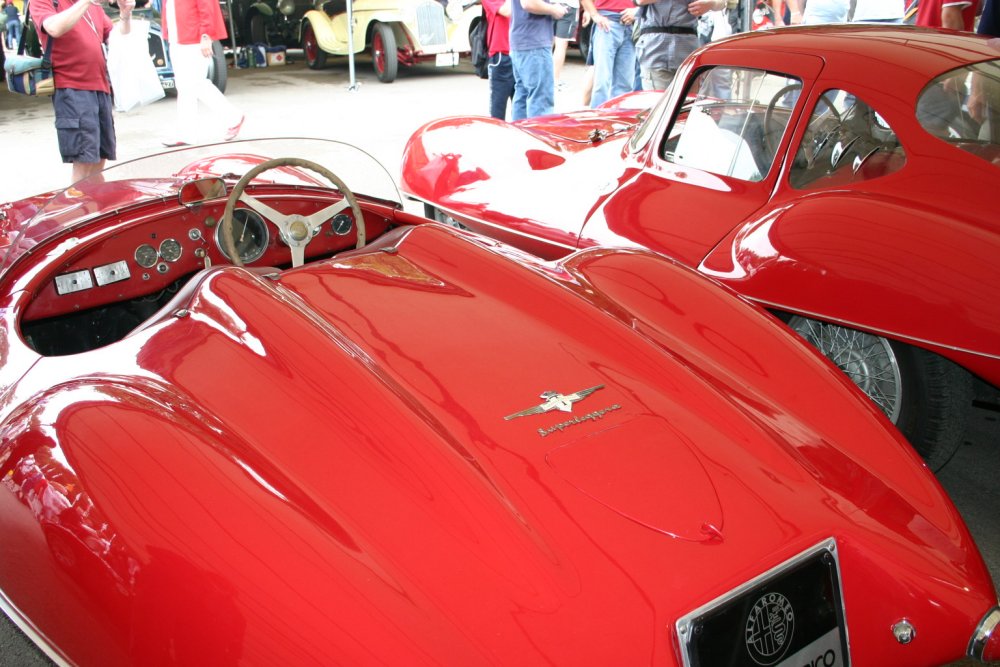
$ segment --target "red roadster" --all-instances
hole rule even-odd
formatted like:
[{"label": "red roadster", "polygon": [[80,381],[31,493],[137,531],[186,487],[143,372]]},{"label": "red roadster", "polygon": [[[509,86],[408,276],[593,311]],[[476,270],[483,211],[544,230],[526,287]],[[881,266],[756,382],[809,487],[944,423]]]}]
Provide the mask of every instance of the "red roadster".
[{"label": "red roadster", "polygon": [[1000,386],[1000,303],[991,293],[1000,283],[1000,217],[996,199],[1000,179],[1000,41],[955,32],[854,25],[760,31],[723,40],[694,53],[652,110],[636,111],[634,98],[607,107],[508,124],[485,118],[451,118],[429,123],[410,139],[402,164],[402,190],[427,204],[430,213],[551,259],[593,245],[646,247],[674,257],[766,307],[823,352],[875,401],[935,469],[947,462],[961,442],[976,377]]},{"label": "red roadster", "polygon": [[686,267],[644,249],[589,249],[554,262],[406,213],[390,176],[362,152],[329,141],[281,140],[194,147],[116,166],[66,190],[0,206],[0,362],[0,606],[59,664],[95,666],[562,665],[923,667],[968,657],[1000,662],[1000,609],[993,583],[963,522],[926,466],[872,404],[777,321]]}]

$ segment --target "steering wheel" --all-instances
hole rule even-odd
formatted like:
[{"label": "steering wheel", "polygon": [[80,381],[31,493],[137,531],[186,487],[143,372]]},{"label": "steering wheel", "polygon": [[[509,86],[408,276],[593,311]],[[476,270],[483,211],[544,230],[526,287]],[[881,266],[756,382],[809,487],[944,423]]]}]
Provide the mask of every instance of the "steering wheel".
[{"label": "steering wheel", "polygon": [[[765,146],[771,159],[776,153],[778,140],[784,128],[783,124],[779,127],[773,118],[776,107],[779,101],[786,95],[794,91],[801,90],[803,84],[799,83],[793,83],[782,87],[773,95],[766,108],[763,119],[763,134]],[[777,126],[772,129],[772,125]]]},{"label": "steering wheel", "polygon": [[[323,223],[349,206],[353,212],[357,234],[356,248],[364,247],[366,238],[365,226],[361,209],[354,194],[341,179],[323,166],[307,160],[291,157],[270,159],[252,168],[237,182],[228,198],[220,227],[221,242],[232,263],[237,266],[244,266],[233,240],[233,215],[237,201],[242,202],[278,227],[283,240],[290,248],[293,268],[304,264],[305,248],[314,236],[318,234]],[[247,185],[261,173],[280,167],[293,167],[307,169],[323,176],[336,186],[343,196],[342,200],[307,216],[296,214],[285,215],[244,192]]]},{"label": "steering wheel", "polygon": [[[773,116],[778,102],[786,95],[802,88],[802,83],[792,83],[781,88],[774,94],[768,104],[763,118],[764,136],[764,142],[769,153],[773,158],[777,149],[777,142],[784,130],[784,126],[777,127],[776,131],[771,129],[771,125],[776,125]],[[825,91],[819,98],[826,106],[829,112],[834,118],[838,126],[842,124],[843,120],[832,101]]]}]

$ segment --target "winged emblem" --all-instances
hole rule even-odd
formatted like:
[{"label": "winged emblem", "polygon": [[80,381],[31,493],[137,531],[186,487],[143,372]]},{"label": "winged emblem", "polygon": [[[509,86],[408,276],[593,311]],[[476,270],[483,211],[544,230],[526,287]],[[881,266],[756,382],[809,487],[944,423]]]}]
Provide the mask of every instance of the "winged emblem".
[{"label": "winged emblem", "polygon": [[545,391],[540,394],[540,398],[545,399],[543,403],[504,417],[505,420],[512,420],[516,418],[549,412],[553,410],[558,410],[571,413],[573,403],[578,402],[598,390],[604,388],[604,385],[598,385],[569,394],[564,394],[554,391]]}]

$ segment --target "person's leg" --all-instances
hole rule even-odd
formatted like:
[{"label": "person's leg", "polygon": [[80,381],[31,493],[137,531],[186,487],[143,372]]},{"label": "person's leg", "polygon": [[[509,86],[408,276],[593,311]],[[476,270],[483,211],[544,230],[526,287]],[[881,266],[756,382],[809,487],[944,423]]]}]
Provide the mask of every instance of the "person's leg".
[{"label": "person's leg", "polygon": [[[507,85],[506,76],[513,78],[514,74],[510,69],[509,65],[510,58],[501,53],[496,53],[491,56],[486,68],[490,82],[490,116],[499,120],[507,120],[507,99],[506,95]],[[503,65],[505,57],[509,63],[505,73]]]},{"label": "person's leg", "polygon": [[618,23],[613,31],[615,35],[614,40],[615,48],[613,82],[611,96],[613,97],[633,91],[635,79],[635,49],[631,37],[631,26],[626,26]]},{"label": "person's leg", "polygon": [[[83,91],[72,89],[56,89],[53,99],[58,144],[62,161],[72,165],[71,179],[73,183],[104,170],[106,157],[115,158],[114,134],[110,97],[106,94],[93,91]],[[109,131],[111,135],[110,142],[106,135]]]},{"label": "person's leg", "polygon": [[614,68],[615,48],[614,27],[609,32],[595,26],[592,36],[591,48],[594,55],[594,75],[593,92],[591,98],[591,108],[596,107],[609,99],[612,95]]},{"label": "person's leg", "polygon": [[561,73],[563,69],[568,49],[569,40],[557,37],[554,39],[553,56],[553,72],[555,81],[561,84]]},{"label": "person's leg", "polygon": [[103,171],[105,164],[105,160],[100,160],[96,163],[80,163],[76,162],[72,163],[71,182],[76,183],[85,178],[89,178]]},{"label": "person's leg", "polygon": [[488,73],[490,85],[490,115],[494,118],[501,120],[506,119],[508,101],[513,95],[515,83],[510,57],[505,54],[498,53],[490,57],[488,67]]},{"label": "person's leg", "polygon": [[527,83],[523,73],[526,66],[525,61],[525,52],[519,51],[511,51],[511,58],[512,66],[515,82],[515,86],[512,104],[512,120],[521,120],[527,118],[527,102],[528,94]]},{"label": "person's leg", "polygon": [[505,104],[510,104],[512,109],[513,103],[513,99],[515,92],[515,83],[512,62],[509,55],[504,55],[501,66],[501,70],[505,73],[504,78],[506,85],[504,86],[505,98]]},{"label": "person's leg", "polygon": [[8,34],[11,50],[16,49],[20,38],[21,24],[18,20],[8,23],[7,35]]},{"label": "person's leg", "polygon": [[199,79],[204,78],[206,74],[199,44],[187,45],[171,43],[169,49],[177,97],[177,124],[167,142],[176,141],[190,144],[199,142],[200,134],[197,116],[198,112]]},{"label": "person's leg", "polygon": [[539,48],[522,52],[523,59],[518,76],[525,82],[526,98],[526,118],[548,115],[554,112],[554,82],[552,66],[552,55],[551,48]]},{"label": "person's leg", "polygon": [[655,68],[645,72],[643,85],[645,90],[663,91],[667,89],[671,83],[675,75],[676,71],[668,68]]}]

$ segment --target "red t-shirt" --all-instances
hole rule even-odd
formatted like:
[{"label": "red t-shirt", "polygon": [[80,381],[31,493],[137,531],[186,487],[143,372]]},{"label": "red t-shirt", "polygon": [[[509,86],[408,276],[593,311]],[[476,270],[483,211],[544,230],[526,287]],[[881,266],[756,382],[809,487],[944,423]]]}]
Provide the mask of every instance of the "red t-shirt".
[{"label": "red t-shirt", "polygon": [[931,27],[942,27],[941,15],[943,8],[949,6],[957,6],[961,9],[965,31],[973,32],[978,2],[972,2],[968,0],[921,0],[918,5],[918,10],[915,23],[920,26]]},{"label": "red t-shirt", "polygon": [[[114,26],[100,6],[91,5],[83,17],[66,34],[54,39],[51,56],[56,88],[111,92],[103,46]],[[47,18],[60,11],[67,9],[73,4],[68,0],[62,0],[57,11],[51,0],[30,0],[30,11],[36,26],[42,26]],[[38,31],[43,52],[50,38],[43,27]]]},{"label": "red t-shirt", "polygon": [[634,6],[632,0],[594,0],[595,7],[599,12],[600,10],[620,13],[621,11]]},{"label": "red t-shirt", "polygon": [[[206,34],[213,40],[222,40],[227,38],[227,31],[218,0],[164,0],[162,28],[164,40],[186,45],[199,44],[202,33]],[[171,35],[169,22],[166,18],[169,12],[174,12],[178,36]]]},{"label": "red t-shirt", "polygon": [[497,53],[510,54],[509,32],[509,17],[503,16],[498,13],[505,0],[482,0],[482,5],[486,14],[488,29],[488,51],[491,56]]}]

